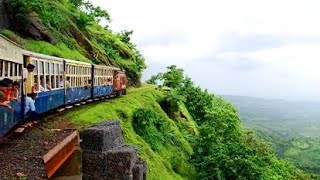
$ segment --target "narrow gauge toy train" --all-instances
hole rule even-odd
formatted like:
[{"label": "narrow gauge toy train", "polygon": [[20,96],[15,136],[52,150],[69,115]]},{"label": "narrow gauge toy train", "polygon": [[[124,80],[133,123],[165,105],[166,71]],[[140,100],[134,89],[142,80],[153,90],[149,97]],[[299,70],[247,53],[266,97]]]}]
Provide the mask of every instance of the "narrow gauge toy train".
[{"label": "narrow gauge toy train", "polygon": [[[0,35],[0,80],[7,78],[20,82],[21,88],[20,88],[18,101],[10,101],[9,104],[15,110],[10,110],[6,107],[0,106],[0,138],[10,131],[15,126],[25,118],[24,111],[24,100],[27,93],[25,87],[37,87],[37,97],[35,101],[36,111],[41,114],[61,107],[107,96],[112,95],[119,95],[126,94],[126,77],[124,72],[118,68],[108,66],[98,65],[82,62],[60,58],[50,56],[27,51],[5,37]],[[23,67],[25,68],[29,63],[34,65],[35,69],[31,75],[34,79],[27,78],[24,83]]]}]

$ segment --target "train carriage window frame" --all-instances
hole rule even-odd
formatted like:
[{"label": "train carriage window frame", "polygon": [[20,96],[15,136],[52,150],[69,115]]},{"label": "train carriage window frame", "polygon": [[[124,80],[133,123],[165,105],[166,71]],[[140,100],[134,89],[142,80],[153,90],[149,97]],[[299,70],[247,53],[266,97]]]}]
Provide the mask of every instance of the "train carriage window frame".
[{"label": "train carriage window frame", "polygon": [[0,60],[0,79],[8,78],[14,81],[18,81],[18,82],[22,80],[21,74],[19,68],[23,67],[22,66],[21,64],[14,62],[1,59]]}]

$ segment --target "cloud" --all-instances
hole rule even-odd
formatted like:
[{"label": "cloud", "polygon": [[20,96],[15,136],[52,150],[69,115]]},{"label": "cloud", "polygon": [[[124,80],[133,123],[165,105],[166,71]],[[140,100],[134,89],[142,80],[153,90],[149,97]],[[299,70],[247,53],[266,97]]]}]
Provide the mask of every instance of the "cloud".
[{"label": "cloud", "polygon": [[186,73],[194,79],[196,83],[215,92],[222,94],[233,94],[265,96],[304,98],[308,96],[320,98],[320,85],[317,72],[320,67],[320,29],[319,12],[320,1],[316,0],[303,1],[299,0],[223,0],[168,0],[156,1],[138,0],[134,1],[126,0],[111,0],[107,1],[91,0],[96,4],[101,6],[109,11],[113,20],[110,26],[114,31],[127,30],[134,30],[133,40],[141,50],[150,69],[144,72],[144,80],[151,75],[163,70],[165,66],[175,64],[185,69]]}]

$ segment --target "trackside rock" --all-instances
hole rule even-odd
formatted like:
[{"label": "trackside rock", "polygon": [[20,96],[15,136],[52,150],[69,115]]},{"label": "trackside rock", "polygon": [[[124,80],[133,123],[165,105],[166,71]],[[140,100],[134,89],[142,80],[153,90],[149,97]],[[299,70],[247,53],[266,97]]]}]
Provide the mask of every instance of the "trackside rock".
[{"label": "trackside rock", "polygon": [[107,178],[110,179],[117,180],[121,180],[125,179],[128,180],[132,180],[133,178],[132,170],[134,166],[137,161],[137,151],[134,147],[130,146],[124,146],[126,147],[121,147],[110,150],[107,153]]},{"label": "trackside rock", "polygon": [[92,180],[90,179],[98,180],[102,179],[119,180],[146,180],[147,168],[146,162],[138,158],[138,153],[136,148],[132,146],[125,146],[119,122],[117,121],[110,121],[108,122],[103,122],[86,129],[79,134],[82,140],[81,145],[83,152],[82,156],[83,178],[85,180]]},{"label": "trackside rock", "polygon": [[88,179],[97,179],[101,178],[102,179],[106,179],[106,175],[107,169],[106,164],[107,166],[107,153],[105,152],[84,151],[83,151],[82,158],[82,171],[85,176],[82,178],[85,180],[86,178],[84,177],[88,177]]},{"label": "trackside rock", "polygon": [[120,127],[119,122],[115,121],[111,121],[109,122],[104,122],[91,127],[86,129],[80,133],[80,136],[82,140],[81,144],[81,148],[84,150],[95,151],[100,152],[104,152],[110,149],[122,146],[124,142]]}]

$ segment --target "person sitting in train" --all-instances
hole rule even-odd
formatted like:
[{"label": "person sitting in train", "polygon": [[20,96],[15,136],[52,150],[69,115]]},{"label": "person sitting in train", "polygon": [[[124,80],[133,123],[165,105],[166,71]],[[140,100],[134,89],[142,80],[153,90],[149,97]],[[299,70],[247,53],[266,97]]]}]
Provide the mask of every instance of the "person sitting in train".
[{"label": "person sitting in train", "polygon": [[12,97],[13,87],[13,80],[12,80],[8,78],[4,78],[3,81],[7,83],[8,86],[6,91],[5,92],[5,97],[6,101],[10,101]]},{"label": "person sitting in train", "polygon": [[11,99],[15,101],[18,101],[20,98],[19,91],[20,93],[20,83],[18,81],[14,81],[13,83],[12,94],[12,98]]},{"label": "person sitting in train", "polygon": [[64,87],[64,83],[63,78],[61,75],[59,85],[60,87]]},{"label": "person sitting in train", "polygon": [[108,78],[108,83],[106,84],[110,86],[111,84],[112,86],[112,78]]},{"label": "person sitting in train", "polygon": [[44,90],[49,91],[53,90],[52,89],[51,87],[51,83],[50,79],[46,79],[46,89]]},{"label": "person sitting in train", "polygon": [[5,95],[1,90],[0,92],[0,106],[2,106],[8,108],[9,110],[13,110],[12,106],[8,105],[6,99],[5,100]]},{"label": "person sitting in train", "polygon": [[90,80],[87,81],[89,82],[85,81],[85,89],[89,89],[91,86],[92,81]]},{"label": "person sitting in train", "polygon": [[4,106],[11,110],[13,109],[9,104],[8,106],[9,101],[6,98],[6,93],[9,86],[8,86],[7,82],[2,80],[1,82],[0,80],[0,105],[3,106]]},{"label": "person sitting in train", "polygon": [[[45,90],[41,84],[42,84],[42,83],[41,79],[39,84],[37,78],[33,79],[36,80],[33,82],[35,82],[33,87],[32,88],[32,93],[35,93],[41,91],[41,92]],[[28,95],[31,96],[31,94]]]},{"label": "person sitting in train", "polygon": [[29,116],[28,117],[27,120],[30,121],[35,121],[39,120],[39,115],[36,111],[35,104],[35,100],[37,96],[37,94],[35,93],[31,93],[29,97],[28,95],[25,99],[25,115]]},{"label": "person sitting in train", "polygon": [[66,89],[70,89],[71,87],[70,81],[70,77],[67,77],[66,80]]}]

